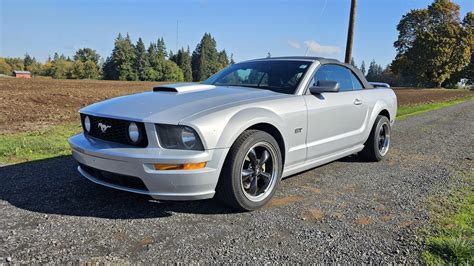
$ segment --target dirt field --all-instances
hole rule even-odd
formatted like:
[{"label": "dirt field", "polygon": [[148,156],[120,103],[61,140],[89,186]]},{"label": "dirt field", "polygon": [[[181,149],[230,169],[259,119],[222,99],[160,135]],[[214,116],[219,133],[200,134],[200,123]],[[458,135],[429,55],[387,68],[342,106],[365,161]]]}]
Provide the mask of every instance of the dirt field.
[{"label": "dirt field", "polygon": [[[109,81],[30,79],[0,78],[0,133],[17,132],[23,132],[43,128],[47,126],[68,122],[78,121],[78,110],[82,107],[101,100],[117,96],[149,90],[159,82],[133,82]],[[461,98],[473,94],[467,91],[430,89],[400,89],[396,91],[398,97],[399,105],[415,104],[425,102],[441,101]]]}]

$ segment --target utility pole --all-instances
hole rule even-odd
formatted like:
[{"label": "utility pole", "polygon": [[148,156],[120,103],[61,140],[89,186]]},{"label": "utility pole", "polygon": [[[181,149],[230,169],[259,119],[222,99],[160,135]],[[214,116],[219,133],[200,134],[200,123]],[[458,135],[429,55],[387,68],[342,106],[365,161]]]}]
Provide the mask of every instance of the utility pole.
[{"label": "utility pole", "polygon": [[348,29],[347,39],[346,48],[345,59],[345,63],[350,63],[351,61],[352,55],[353,39],[355,22],[356,10],[356,0],[351,0],[351,5],[349,22]]}]

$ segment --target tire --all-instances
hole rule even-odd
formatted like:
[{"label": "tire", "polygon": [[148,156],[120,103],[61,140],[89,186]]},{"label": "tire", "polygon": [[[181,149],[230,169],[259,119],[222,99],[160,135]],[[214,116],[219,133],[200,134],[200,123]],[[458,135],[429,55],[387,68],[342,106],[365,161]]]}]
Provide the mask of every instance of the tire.
[{"label": "tire", "polygon": [[281,152],[278,144],[274,138],[269,134],[265,132],[257,130],[245,130],[237,139],[231,147],[224,163],[216,190],[216,196],[220,202],[235,209],[245,211],[252,211],[260,208],[267,204],[273,196],[277,188],[280,181],[283,167]]},{"label": "tire", "polygon": [[[391,139],[390,141],[391,128],[389,119],[386,116],[378,115],[375,121],[368,139],[364,145],[364,149],[360,152],[362,157],[369,161],[376,162],[383,160],[387,155],[389,150]],[[383,132],[380,131],[383,126]],[[383,139],[381,134],[384,135]],[[383,145],[381,144],[383,141]]]}]

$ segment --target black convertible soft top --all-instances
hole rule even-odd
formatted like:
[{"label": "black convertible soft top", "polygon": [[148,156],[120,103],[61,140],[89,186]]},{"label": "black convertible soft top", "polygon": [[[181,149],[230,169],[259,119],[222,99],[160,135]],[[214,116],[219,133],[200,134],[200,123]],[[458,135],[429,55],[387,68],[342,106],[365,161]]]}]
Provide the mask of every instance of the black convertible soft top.
[{"label": "black convertible soft top", "polygon": [[366,79],[362,72],[357,68],[356,68],[350,64],[344,63],[336,59],[320,57],[308,56],[287,56],[283,57],[279,57],[263,58],[251,60],[248,61],[272,60],[296,60],[317,61],[321,63],[321,65],[325,65],[330,64],[339,65],[350,69],[358,78],[361,82],[364,88],[368,89],[369,88],[374,88]]}]

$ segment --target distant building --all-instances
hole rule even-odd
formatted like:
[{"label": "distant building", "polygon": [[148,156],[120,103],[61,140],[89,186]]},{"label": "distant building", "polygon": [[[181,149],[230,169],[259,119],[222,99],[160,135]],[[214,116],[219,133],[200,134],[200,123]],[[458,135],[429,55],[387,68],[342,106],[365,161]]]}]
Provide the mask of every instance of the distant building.
[{"label": "distant building", "polygon": [[27,71],[24,71],[14,70],[13,73],[15,77],[20,78],[20,77],[23,78],[31,78],[31,72]]}]

